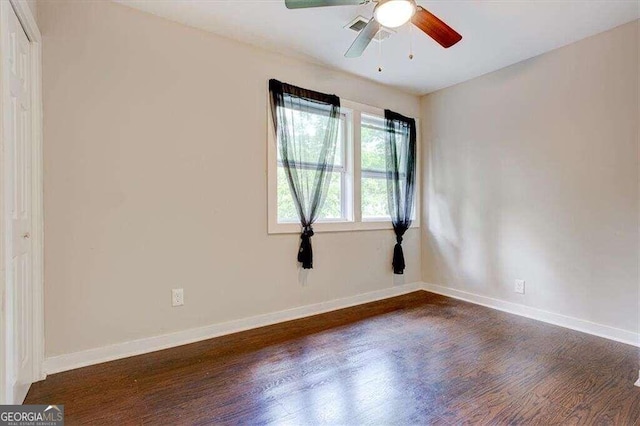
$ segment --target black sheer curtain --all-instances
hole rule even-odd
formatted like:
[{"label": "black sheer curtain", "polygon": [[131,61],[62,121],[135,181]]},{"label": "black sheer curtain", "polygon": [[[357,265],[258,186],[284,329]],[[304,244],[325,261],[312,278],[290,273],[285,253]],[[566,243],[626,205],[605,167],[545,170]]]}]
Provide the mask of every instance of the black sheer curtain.
[{"label": "black sheer curtain", "polygon": [[313,265],[311,238],[313,234],[312,225],[317,218],[326,196],[333,168],[340,121],[340,101],[338,97],[301,88],[272,79],[269,83],[271,103],[271,113],[279,147],[279,160],[283,166],[302,227],[301,242],[298,254],[298,259],[304,269],[311,269]]},{"label": "black sheer curtain", "polygon": [[389,110],[385,110],[385,144],[387,179],[388,201],[390,214],[396,238],[392,263],[394,274],[403,274],[405,267],[405,263],[402,246],[403,236],[410,226],[414,207],[416,171],[416,127],[415,120]]}]

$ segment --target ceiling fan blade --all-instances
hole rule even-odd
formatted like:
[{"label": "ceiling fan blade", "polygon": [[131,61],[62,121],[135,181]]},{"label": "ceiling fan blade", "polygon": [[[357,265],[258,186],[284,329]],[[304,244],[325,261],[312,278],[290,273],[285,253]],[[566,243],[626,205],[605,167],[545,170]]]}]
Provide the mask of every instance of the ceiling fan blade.
[{"label": "ceiling fan blade", "polygon": [[418,8],[412,19],[412,23],[445,48],[448,48],[459,42],[462,38],[462,36],[437,17],[418,5]]},{"label": "ceiling fan blade", "polygon": [[372,17],[367,24],[360,32],[350,47],[345,54],[345,57],[352,58],[361,56],[364,51],[371,41],[373,39],[380,29],[380,24]]},{"label": "ceiling fan blade", "polygon": [[311,8],[316,7],[337,6],[350,5],[360,5],[366,2],[363,0],[285,0],[285,6],[289,9]]}]

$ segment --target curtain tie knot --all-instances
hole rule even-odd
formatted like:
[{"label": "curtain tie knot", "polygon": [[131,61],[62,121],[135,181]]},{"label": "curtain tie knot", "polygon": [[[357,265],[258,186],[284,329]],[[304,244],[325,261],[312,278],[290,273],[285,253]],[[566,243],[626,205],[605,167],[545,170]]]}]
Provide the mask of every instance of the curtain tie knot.
[{"label": "curtain tie knot", "polygon": [[312,237],[314,234],[314,232],[311,226],[305,226],[303,229],[302,236],[305,237]]},{"label": "curtain tie knot", "polygon": [[398,244],[402,244],[403,240],[403,237],[402,236],[398,236],[397,235],[396,240]]},{"label": "curtain tie knot", "polygon": [[301,234],[301,242],[298,255],[298,261],[302,263],[302,267],[305,269],[312,269],[312,253],[311,238],[314,234],[313,230],[310,224],[306,226],[305,225]]}]

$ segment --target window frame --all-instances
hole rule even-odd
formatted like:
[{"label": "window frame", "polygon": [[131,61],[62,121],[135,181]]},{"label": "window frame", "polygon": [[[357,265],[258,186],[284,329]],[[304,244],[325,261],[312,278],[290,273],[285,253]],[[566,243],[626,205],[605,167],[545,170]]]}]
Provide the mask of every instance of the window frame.
[{"label": "window frame", "polygon": [[[362,214],[361,191],[361,181],[363,173],[361,166],[361,119],[362,113],[384,118],[384,109],[347,100],[341,99],[341,114],[346,113],[344,155],[343,194],[342,198],[343,208],[346,218],[339,220],[319,220],[314,223],[313,228],[315,232],[341,232],[375,230],[391,230],[393,227],[389,218],[368,218],[363,220]],[[277,173],[278,169],[277,144],[270,108],[267,107],[267,186],[268,234],[300,233],[301,227],[300,222],[277,222]],[[415,218],[412,222],[411,228],[420,228],[421,185],[421,169],[420,152],[421,148],[420,121],[416,117],[416,171]]]}]

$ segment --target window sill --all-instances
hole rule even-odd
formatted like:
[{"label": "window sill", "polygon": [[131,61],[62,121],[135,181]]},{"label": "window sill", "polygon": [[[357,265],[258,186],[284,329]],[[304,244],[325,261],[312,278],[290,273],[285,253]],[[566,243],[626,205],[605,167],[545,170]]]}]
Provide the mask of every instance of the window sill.
[{"label": "window sill", "polygon": [[[349,232],[360,231],[387,230],[392,230],[393,227],[390,221],[364,221],[362,222],[318,222],[313,225],[314,233]],[[280,223],[274,224],[269,224],[268,234],[299,234],[301,231],[301,226],[297,223]],[[411,227],[411,229],[420,227],[420,223],[414,222]]]}]

